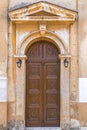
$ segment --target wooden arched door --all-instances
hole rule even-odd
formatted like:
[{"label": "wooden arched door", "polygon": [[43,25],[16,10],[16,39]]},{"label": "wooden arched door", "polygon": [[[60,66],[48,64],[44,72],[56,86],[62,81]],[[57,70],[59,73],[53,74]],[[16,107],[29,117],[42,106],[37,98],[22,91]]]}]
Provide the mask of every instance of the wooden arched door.
[{"label": "wooden arched door", "polygon": [[26,126],[28,127],[33,126],[31,127],[38,126],[59,126],[60,124],[60,63],[58,59],[58,56],[59,52],[55,45],[52,44],[52,43],[45,41],[38,41],[31,46],[27,52],[28,60],[27,59],[26,72],[26,86],[27,84],[26,91]]}]

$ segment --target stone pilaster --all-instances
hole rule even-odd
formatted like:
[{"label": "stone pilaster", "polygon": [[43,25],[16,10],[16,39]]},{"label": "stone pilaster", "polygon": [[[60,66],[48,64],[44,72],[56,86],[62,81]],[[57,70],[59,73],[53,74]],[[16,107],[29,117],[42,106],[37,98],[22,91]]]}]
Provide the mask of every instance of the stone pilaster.
[{"label": "stone pilaster", "polygon": [[[71,55],[69,54],[64,54],[66,55],[63,54],[61,55],[59,55],[60,60],[61,64],[60,73],[61,71],[60,78],[60,92],[61,98],[60,96],[61,100],[61,104],[60,109],[61,107],[61,114],[60,112],[61,116],[61,120],[60,118],[61,122],[60,120],[61,124],[60,123],[61,126],[61,130],[69,130],[70,126],[70,113],[69,106],[70,108],[69,99],[69,95],[70,97],[69,93],[70,81],[69,82],[70,78],[70,61]],[[65,58],[67,62],[67,67],[64,62]]]},{"label": "stone pilaster", "polygon": [[[26,59],[27,59],[26,55],[14,55],[16,67],[16,117],[15,126],[15,130],[24,130],[25,128],[25,95],[26,81]],[[21,62],[21,66],[19,67],[17,66],[17,62],[20,58]]]}]

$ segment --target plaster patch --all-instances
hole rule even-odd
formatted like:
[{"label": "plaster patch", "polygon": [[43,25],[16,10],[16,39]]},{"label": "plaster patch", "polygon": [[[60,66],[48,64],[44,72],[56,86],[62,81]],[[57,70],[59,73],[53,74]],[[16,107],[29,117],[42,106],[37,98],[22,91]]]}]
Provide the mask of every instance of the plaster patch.
[{"label": "plaster patch", "polygon": [[79,78],[79,102],[87,102],[87,78]]},{"label": "plaster patch", "polygon": [[6,102],[7,100],[7,78],[5,77],[0,77],[0,102]]}]

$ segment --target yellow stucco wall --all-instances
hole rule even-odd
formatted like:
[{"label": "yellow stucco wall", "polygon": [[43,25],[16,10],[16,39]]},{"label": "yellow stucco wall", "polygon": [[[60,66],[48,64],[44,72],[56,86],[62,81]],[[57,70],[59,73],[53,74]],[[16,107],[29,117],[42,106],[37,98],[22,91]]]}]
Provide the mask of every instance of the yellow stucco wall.
[{"label": "yellow stucco wall", "polygon": [[[79,78],[87,78],[87,17],[86,19],[87,13],[87,0],[45,0],[48,2],[73,10],[77,10],[78,12],[78,21],[73,25],[74,27],[74,29],[70,30],[69,29],[69,33],[72,33],[73,35],[69,40],[74,43],[70,45],[70,50],[73,57],[72,56],[72,60],[71,64],[73,67],[71,70],[71,76],[72,78],[70,82],[71,85],[72,95],[74,95],[74,93],[77,100],[79,109],[79,118],[81,125],[83,125],[87,126],[87,118],[85,112],[85,111],[87,108],[87,102],[83,103],[82,102],[78,102],[79,98],[79,86],[77,86],[79,80],[78,79]],[[12,34],[11,27],[9,30],[8,18],[8,10],[19,8],[25,5],[32,4],[41,0],[15,0],[17,1],[11,0],[0,0],[0,77],[2,78],[7,77],[8,80],[9,78],[9,86],[13,87],[14,87],[13,81],[15,73],[14,75],[8,75],[8,70],[10,74],[15,68],[10,69],[9,67],[8,69],[8,52],[11,51],[11,47],[16,46],[8,46],[9,41],[8,38],[10,35],[11,32]],[[6,125],[7,121],[7,101],[4,101],[4,104],[2,101],[0,104],[0,113],[2,113],[2,115],[0,118],[0,124],[2,124]],[[8,111],[9,117],[9,119],[14,119],[15,107],[15,102],[14,93],[10,93],[9,95],[8,93],[8,98],[11,103],[8,104],[9,108],[11,108],[12,109]],[[13,39],[15,44],[15,40],[18,45],[23,35],[22,25],[17,25],[16,27],[18,31],[16,34],[18,39]],[[37,26],[33,23],[33,24],[31,27],[29,24],[29,28],[28,30],[27,25],[23,25],[24,31],[28,32],[29,31],[37,30]],[[55,26],[52,25],[54,24],[49,25],[48,23],[48,29],[50,30],[57,29],[55,24]],[[74,67],[78,69],[76,70],[80,69],[79,70],[78,74],[74,68]],[[12,92],[11,88],[9,87],[9,92]],[[19,40],[18,35],[20,35],[20,39]],[[11,111],[11,114],[13,115],[10,115],[9,111]],[[0,87],[4,85],[0,84]],[[75,31],[75,26],[77,28]],[[78,65],[77,67],[77,63],[79,63]],[[76,78],[73,77],[77,77],[77,81]],[[8,91],[6,90],[5,90],[3,91]],[[78,94],[76,92],[77,90]],[[77,108],[78,107],[74,108],[77,109]],[[78,60],[77,58],[78,55]],[[9,64],[11,63],[10,61]],[[3,111],[4,108],[4,113]],[[53,26],[53,28],[51,27]],[[76,40],[76,44],[75,42]],[[12,58],[11,60],[13,60]],[[10,42],[11,44],[11,41]]]},{"label": "yellow stucco wall", "polygon": [[[8,1],[6,0],[0,0],[0,125],[3,125],[5,127],[7,124],[7,54],[8,38],[8,26],[7,19],[7,15]],[[4,79],[6,80],[3,80]]]},{"label": "yellow stucco wall", "polygon": [[87,11],[87,3],[86,5],[87,1],[87,0],[79,0],[78,3],[78,10],[79,14],[78,12],[79,17],[78,22],[78,37],[79,51],[79,77],[87,78],[87,70],[86,72],[87,68],[87,17],[86,19]]},{"label": "yellow stucco wall", "polygon": [[[87,17],[86,19],[87,13],[87,0],[78,0],[78,43],[79,53],[78,51],[79,59],[79,77],[84,79],[84,77],[86,81],[87,79]],[[87,126],[87,116],[86,111],[87,113],[86,109],[87,111],[87,99],[84,103],[82,102],[79,103],[79,119],[81,123],[81,125],[86,126]],[[84,89],[84,85],[83,83],[81,87]],[[85,90],[86,92],[87,90],[87,89]]]},{"label": "yellow stucco wall", "polygon": [[0,0],[0,76],[7,76],[7,51],[8,37],[8,33],[7,30],[8,32],[7,19],[7,9],[8,5],[7,0],[2,1],[4,0]]}]

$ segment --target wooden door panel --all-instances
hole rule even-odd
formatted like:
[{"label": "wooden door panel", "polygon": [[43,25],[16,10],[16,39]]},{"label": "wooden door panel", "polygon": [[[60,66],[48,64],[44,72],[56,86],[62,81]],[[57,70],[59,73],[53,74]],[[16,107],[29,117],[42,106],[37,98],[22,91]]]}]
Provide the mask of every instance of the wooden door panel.
[{"label": "wooden door panel", "polygon": [[59,83],[58,80],[59,82],[58,78],[59,80],[58,73],[59,73],[58,70],[58,63],[46,63],[44,66],[44,76],[45,74],[44,79],[45,82],[44,87],[45,88],[44,95],[44,105],[45,103],[44,109],[45,117],[44,115],[45,120],[44,118],[45,122],[45,125],[50,126],[50,125],[55,126],[55,125],[57,126],[59,125],[59,121],[60,117],[58,116],[60,116],[58,112],[59,112],[60,108],[59,92],[61,90],[57,87],[59,87]]},{"label": "wooden door panel", "polygon": [[48,43],[46,44],[45,42],[43,49],[44,47],[44,57],[46,58],[57,59],[58,61],[57,55],[58,57],[58,51],[56,47],[52,44]]},{"label": "wooden door panel", "polygon": [[36,126],[40,125],[41,127],[41,121],[42,109],[42,105],[41,101],[42,103],[41,92],[41,68],[42,70],[41,65],[40,63],[28,63],[27,66],[28,66],[27,77],[27,93],[26,91],[27,97],[27,101],[26,99],[27,106],[26,110],[27,116],[26,115],[27,119],[25,120],[27,120],[26,124],[28,125],[26,126]]},{"label": "wooden door panel", "polygon": [[27,74],[29,74],[29,78],[36,77],[34,78],[39,77],[40,79],[41,74],[40,76],[41,72],[41,64],[39,63],[28,63],[29,68],[28,66],[29,69],[26,71],[28,71]]},{"label": "wooden door panel", "polygon": [[41,79],[34,77],[36,78],[28,78],[27,84],[28,84],[30,89],[40,89],[40,83],[41,85],[40,80]]},{"label": "wooden door panel", "polygon": [[52,77],[48,78],[46,78],[46,88],[49,89],[57,89],[57,86],[56,85],[58,81],[57,78],[52,78],[54,77],[50,78]]},{"label": "wooden door panel", "polygon": [[[35,109],[32,108],[27,110],[28,111],[27,114],[28,114],[26,120],[27,120],[26,125],[26,127],[32,127],[41,126],[41,119],[40,114],[41,116],[40,109],[36,108],[37,109],[33,108]],[[37,115],[39,116],[36,116]]]},{"label": "wooden door panel", "polygon": [[52,105],[56,106],[57,102],[56,95],[54,94],[50,94],[50,93],[46,95],[47,101],[46,99],[46,104],[50,105],[48,106]]},{"label": "wooden door panel", "polygon": [[59,126],[60,124],[60,71],[59,73],[60,66],[58,58],[58,53],[59,53],[57,49],[54,45],[49,42],[43,41],[39,41],[37,42],[31,46],[27,53],[28,58],[27,63],[27,75],[26,86],[27,84],[26,93],[26,126],[48,126]]},{"label": "wooden door panel", "polygon": [[32,45],[31,46],[29,49],[28,54],[27,52],[28,59],[33,58],[31,59],[41,58],[42,56],[42,45],[41,44],[37,42],[38,43],[36,43]]},{"label": "wooden door panel", "polygon": [[57,120],[58,117],[56,116],[58,115],[57,110],[57,108],[53,108],[49,106],[46,110],[47,116],[46,123],[50,123],[51,124],[53,122],[55,122],[55,125],[57,123],[58,125]]}]

